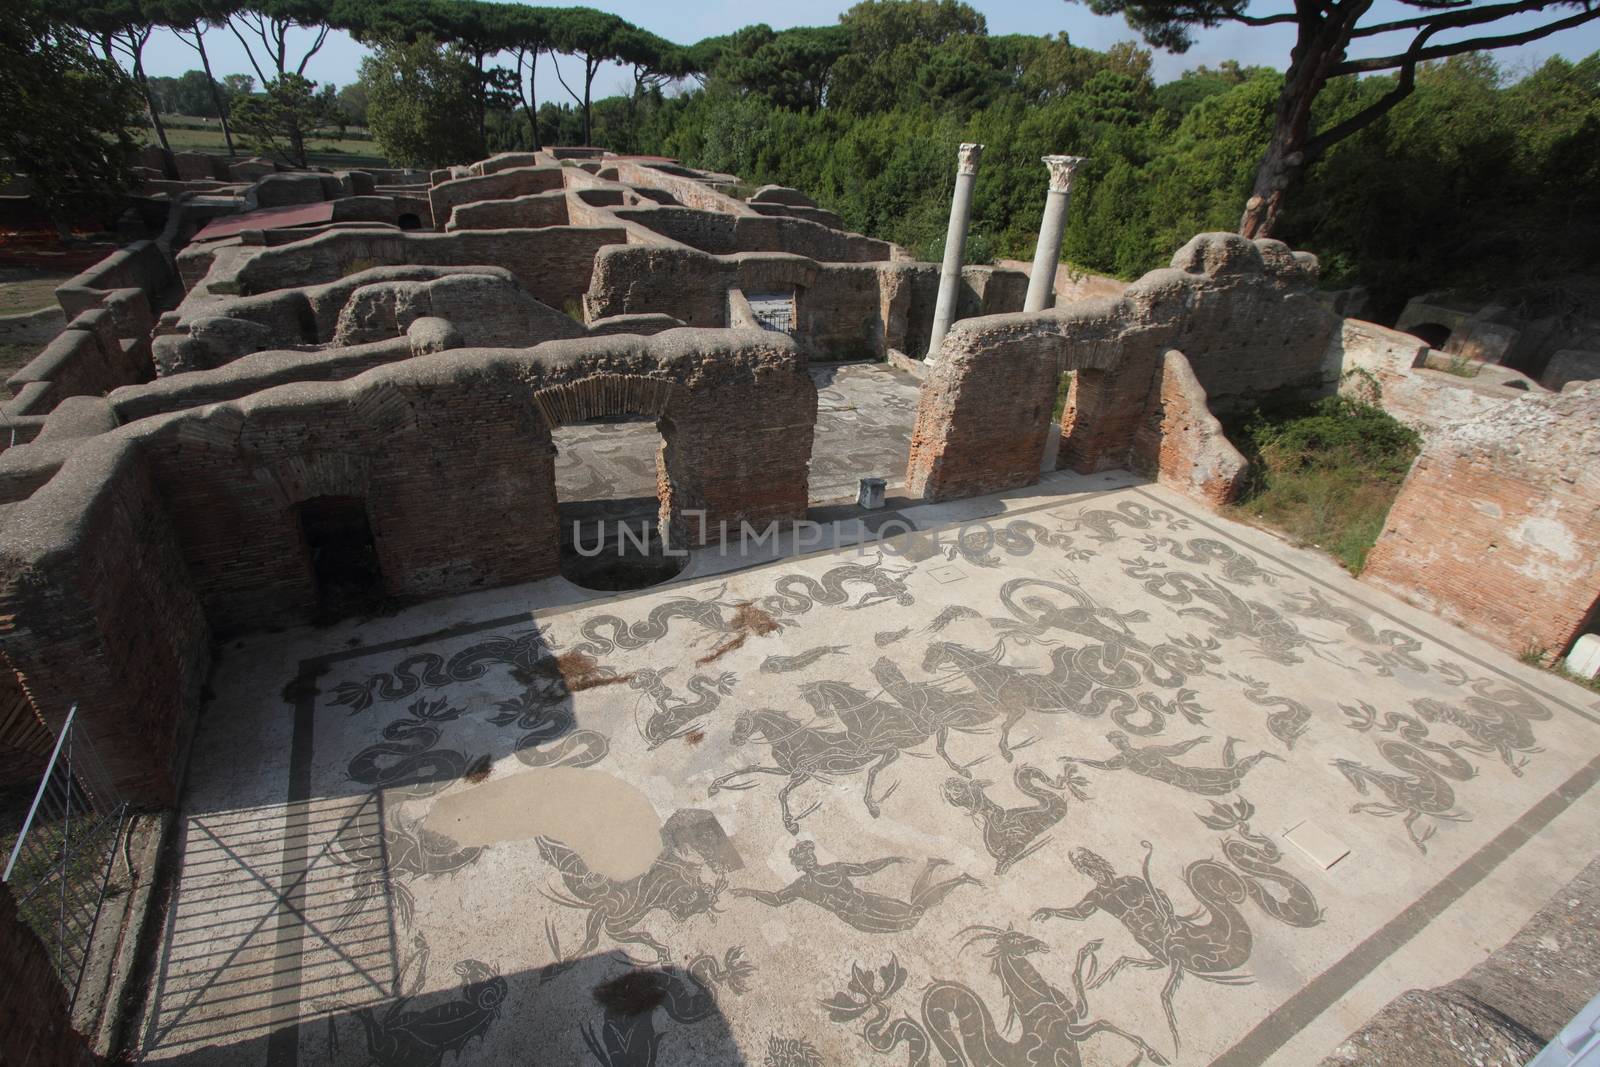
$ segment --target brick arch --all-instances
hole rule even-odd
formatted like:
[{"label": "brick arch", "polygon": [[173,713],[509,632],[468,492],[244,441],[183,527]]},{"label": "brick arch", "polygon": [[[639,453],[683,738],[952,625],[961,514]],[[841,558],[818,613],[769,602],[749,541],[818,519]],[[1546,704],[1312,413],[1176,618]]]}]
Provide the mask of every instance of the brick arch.
[{"label": "brick arch", "polygon": [[367,497],[371,483],[371,458],[363,454],[337,451],[316,451],[293,455],[255,469],[252,475],[269,489],[286,508],[316,497],[330,496]]},{"label": "brick arch", "polygon": [[596,373],[574,380],[544,387],[533,392],[533,401],[551,430],[603,416],[634,414],[660,418],[667,413],[675,383],[651,376],[608,373]]}]

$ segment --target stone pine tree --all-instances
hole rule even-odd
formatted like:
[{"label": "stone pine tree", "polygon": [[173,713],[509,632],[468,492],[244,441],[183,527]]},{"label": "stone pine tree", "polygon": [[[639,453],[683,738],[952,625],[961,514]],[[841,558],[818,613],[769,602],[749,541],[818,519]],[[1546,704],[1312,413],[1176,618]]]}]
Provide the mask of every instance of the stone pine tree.
[{"label": "stone pine tree", "polygon": [[[1245,0],[1083,0],[1096,14],[1122,13],[1149,44],[1182,53],[1192,44],[1194,30],[1232,23],[1250,26],[1291,25],[1297,36],[1278,97],[1271,140],[1260,164],[1238,229],[1247,237],[1270,237],[1289,190],[1305,171],[1335,144],[1375,122],[1413,92],[1417,65],[1465,53],[1525,44],[1600,17],[1600,4],[1572,0],[1476,3],[1465,0],[1400,0],[1417,14],[1385,19],[1370,18],[1374,0],[1279,0],[1286,10],[1265,11]],[[1331,78],[1391,71],[1398,73],[1390,90],[1358,112],[1322,129],[1314,129],[1313,104]],[[1358,43],[1371,57],[1349,58],[1351,46]]]},{"label": "stone pine tree", "polygon": [[226,22],[229,12],[229,0],[152,0],[152,6],[160,22],[173,32],[174,36],[197,51],[208,86],[210,95],[220,123],[228,154],[235,155],[228,105],[221,87],[214,77],[204,36],[207,29]]},{"label": "stone pine tree", "polygon": [[4,100],[5,120],[0,122],[0,170],[23,175],[64,238],[74,220],[97,212],[111,218],[127,179],[127,166],[134,149],[129,128],[136,124],[140,98],[139,90],[113,60],[94,55],[81,36],[35,0],[25,0],[0,23],[0,100]]},{"label": "stone pine tree", "polygon": [[633,27],[618,16],[588,8],[566,8],[558,10],[551,29],[556,51],[579,58],[583,65],[582,92],[581,96],[568,84],[556,65],[557,79],[582,109],[584,141],[588,145],[592,140],[592,84],[601,65],[606,61],[618,58],[618,47],[625,33]]}]

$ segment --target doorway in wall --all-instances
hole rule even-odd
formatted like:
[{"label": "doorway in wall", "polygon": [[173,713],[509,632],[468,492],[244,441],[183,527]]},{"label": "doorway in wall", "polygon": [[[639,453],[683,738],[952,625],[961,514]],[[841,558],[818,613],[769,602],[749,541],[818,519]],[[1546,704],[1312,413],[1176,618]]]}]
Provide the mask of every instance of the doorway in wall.
[{"label": "doorway in wall", "polygon": [[319,614],[329,618],[336,618],[372,608],[384,599],[384,584],[364,497],[346,496],[323,496],[305,500],[296,508],[317,589]]},{"label": "doorway in wall", "polygon": [[561,568],[564,578],[586,588],[613,591],[645,588],[669,580],[683,569],[687,557],[668,553],[657,523],[661,500],[657,458],[671,429],[668,419],[636,414],[609,414],[561,426],[551,433],[556,449],[556,484],[561,532]]}]

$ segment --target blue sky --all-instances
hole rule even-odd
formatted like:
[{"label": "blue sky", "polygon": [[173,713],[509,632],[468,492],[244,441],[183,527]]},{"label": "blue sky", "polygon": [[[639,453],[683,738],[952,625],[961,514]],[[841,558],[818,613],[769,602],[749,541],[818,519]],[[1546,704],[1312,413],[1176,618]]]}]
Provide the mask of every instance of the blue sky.
[{"label": "blue sky", "polygon": [[[837,0],[787,0],[782,4],[755,4],[733,0],[706,0],[694,5],[663,4],[659,0],[615,0],[597,5],[669,39],[684,43],[728,32],[754,22],[765,22],[776,28],[833,23],[851,4]],[[1074,44],[1097,49],[1137,37],[1120,17],[1097,17],[1081,4],[1035,0],[967,0],[985,15],[991,33],[1051,34],[1065,30]],[[1196,45],[1185,55],[1155,52],[1156,80],[1168,81],[1190,67],[1231,59],[1283,68],[1293,39],[1293,28],[1228,26],[1198,33]],[[1599,20],[1521,47],[1498,52],[1501,61],[1514,66],[1534,66],[1556,53],[1575,60],[1600,50]],[[343,85],[355,80],[363,48],[343,33],[333,33],[308,67],[307,74],[315,80]],[[199,66],[196,52],[169,34],[157,33],[146,48],[145,67],[150,75],[176,75]],[[208,32],[206,42],[215,73],[251,73],[251,66],[233,33],[225,29]],[[617,67],[607,67],[595,79],[595,98],[631,88],[631,80]],[[545,58],[541,58],[538,87],[539,100],[568,100]],[[1378,0],[1365,22],[1412,16],[1419,11],[1392,0]],[[1403,50],[1405,37],[1368,39],[1353,55],[1391,54]],[[1523,16],[1497,24],[1497,34],[1539,25],[1538,17]],[[561,65],[569,83],[581,92],[581,65],[564,58]],[[1286,10],[1287,3],[1252,3],[1254,15]],[[1449,35],[1439,35],[1436,44],[1454,39]]]}]

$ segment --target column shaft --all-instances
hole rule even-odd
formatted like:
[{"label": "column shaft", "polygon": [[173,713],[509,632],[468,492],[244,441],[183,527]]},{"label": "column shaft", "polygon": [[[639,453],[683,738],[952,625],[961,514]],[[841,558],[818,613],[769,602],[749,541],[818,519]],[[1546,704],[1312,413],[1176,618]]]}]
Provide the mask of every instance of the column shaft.
[{"label": "column shaft", "polygon": [[945,246],[933,323],[926,359],[931,362],[937,360],[939,347],[955,317],[959,296],[964,254],[977,162],[983,146],[979,144],[963,143],[959,151],[959,163]]}]

